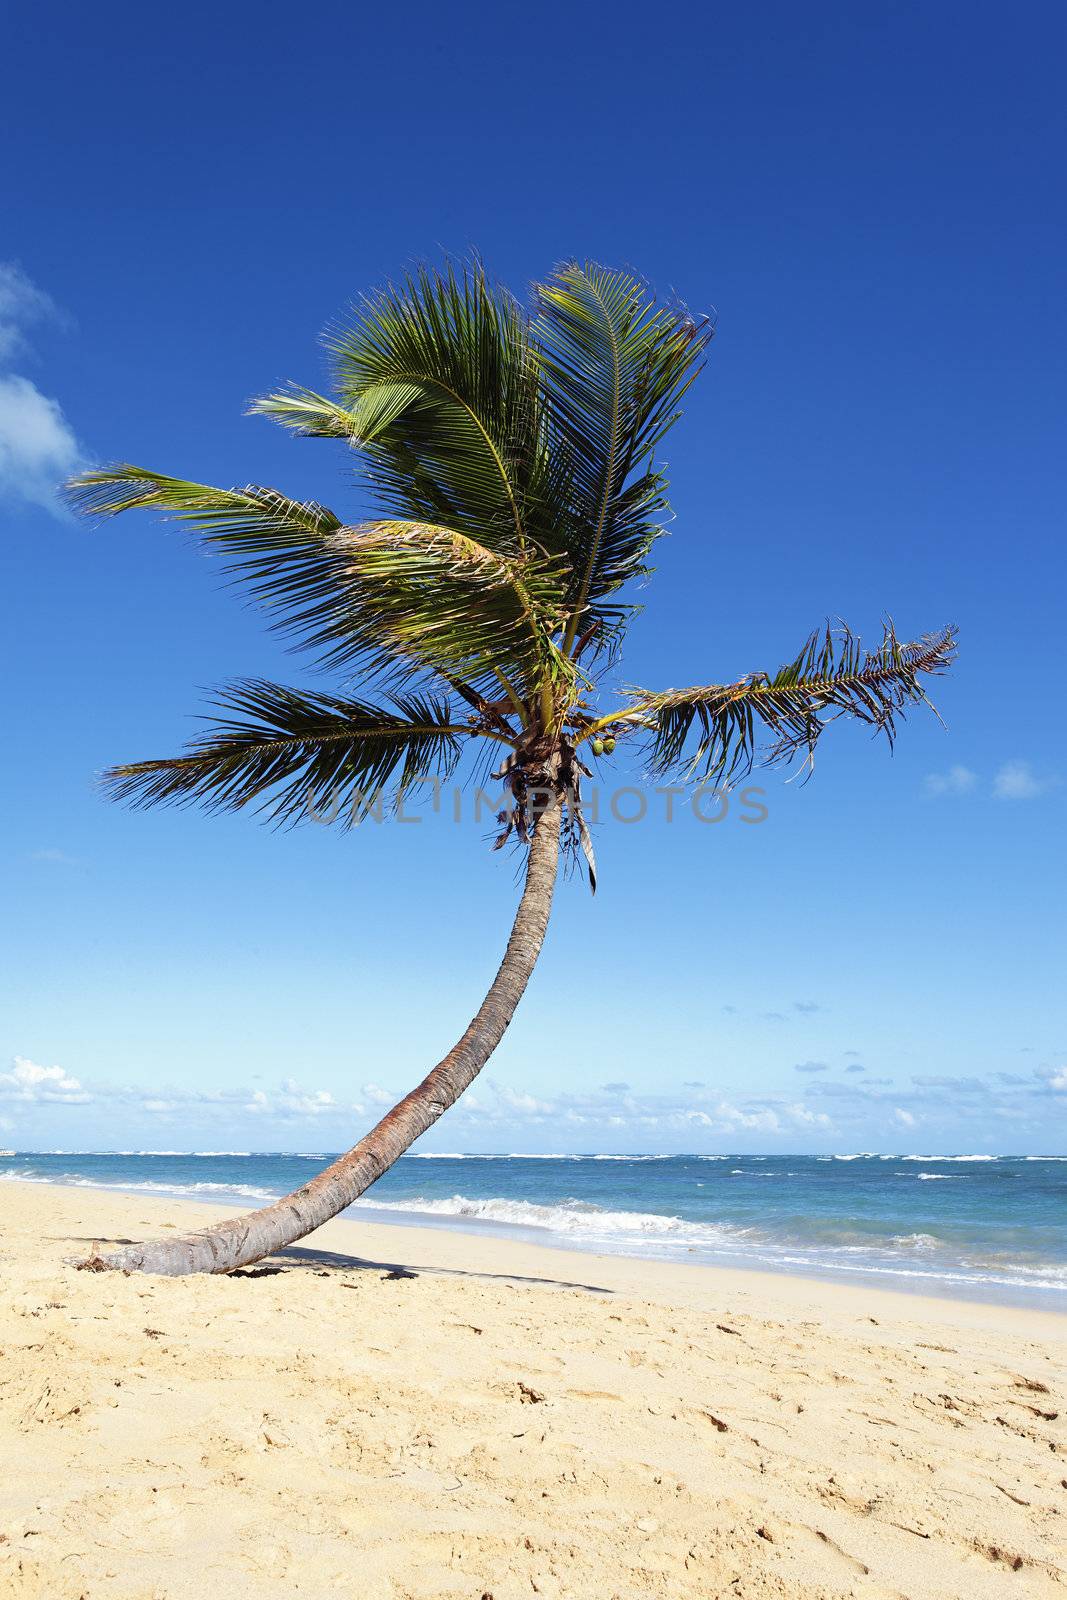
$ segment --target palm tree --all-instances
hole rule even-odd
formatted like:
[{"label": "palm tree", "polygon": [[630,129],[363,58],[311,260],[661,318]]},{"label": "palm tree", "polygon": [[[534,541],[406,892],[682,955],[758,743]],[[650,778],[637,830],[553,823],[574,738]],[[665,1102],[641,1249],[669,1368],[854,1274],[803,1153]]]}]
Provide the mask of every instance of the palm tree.
[{"label": "palm tree", "polygon": [[713,327],[676,304],[660,305],[632,275],[568,263],[535,289],[529,311],[491,281],[479,264],[419,271],[358,304],[352,319],[327,335],[335,389],[331,398],[294,385],[251,406],[301,435],[342,440],[358,458],[377,515],[350,525],[319,504],[293,500],[270,488],[217,489],[126,464],[80,474],[69,487],[74,504],[89,514],[153,508],[192,528],[286,629],[351,691],[311,693],[253,679],[221,691],[212,729],[180,756],[117,766],[104,779],[116,797],[136,805],[198,802],[218,811],[257,805],[271,818],[292,823],[313,809],[348,826],[389,787],[391,797],[419,779],[451,776],[470,751],[495,752],[509,793],[497,843],[512,835],[528,853],[524,887],[501,966],[467,1031],[428,1075],[346,1154],[297,1191],[257,1212],[182,1237],[125,1246],[86,1265],[172,1274],[233,1271],[305,1236],[365,1192],[465,1091],[496,1048],[526,987],[546,933],[561,849],[584,852],[595,888],[595,865],[582,811],[581,778],[619,742],[644,754],[649,771],[725,785],[756,762],[810,758],[826,722],[846,714],[893,738],[899,715],[923,695],[921,676],[945,669],[955,646],[951,628],[904,645],[890,627],[870,654],[845,628],[823,630],[777,673],[659,693],[637,688],[604,706],[595,691],[636,610],[619,593],[640,575],[669,510],[656,452],[701,364]]}]

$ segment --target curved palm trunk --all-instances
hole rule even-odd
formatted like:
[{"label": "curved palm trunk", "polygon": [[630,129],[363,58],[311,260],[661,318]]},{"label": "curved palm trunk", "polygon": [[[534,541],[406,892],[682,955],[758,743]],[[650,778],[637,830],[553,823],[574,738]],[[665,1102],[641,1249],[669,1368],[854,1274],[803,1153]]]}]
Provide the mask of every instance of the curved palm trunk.
[{"label": "curved palm trunk", "polygon": [[524,992],[542,946],[550,912],[557,870],[562,801],[557,793],[547,803],[536,824],[529,855],[525,885],[502,964],[478,1012],[459,1041],[416,1088],[399,1102],[361,1141],[306,1185],[264,1208],[186,1236],[134,1245],[103,1255],[96,1253],[82,1265],[92,1270],[136,1270],[159,1274],[224,1273],[255,1262],[303,1237],[332,1218],[365,1192],[467,1089],[499,1043]]}]

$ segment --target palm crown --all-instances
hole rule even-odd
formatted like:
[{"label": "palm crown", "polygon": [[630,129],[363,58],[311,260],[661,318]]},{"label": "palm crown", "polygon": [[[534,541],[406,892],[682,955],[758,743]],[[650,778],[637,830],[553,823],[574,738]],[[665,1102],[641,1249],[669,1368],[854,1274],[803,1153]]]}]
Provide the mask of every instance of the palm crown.
[{"label": "palm crown", "polygon": [[641,744],[651,770],[723,782],[763,760],[810,757],[826,722],[847,713],[891,737],[906,704],[924,698],[919,677],[945,668],[954,646],[951,628],[905,645],[890,628],[868,654],[845,627],[822,630],[776,673],[663,692],[632,688],[613,706],[595,701],[597,673],[615,655],[634,610],[620,592],[640,574],[667,515],[666,484],[655,455],[706,352],[713,326],[675,304],[660,306],[634,276],[589,265],[565,264],[536,289],[528,311],[474,265],[421,270],[359,304],[352,318],[328,334],[334,393],[328,397],[294,385],[251,406],[301,435],[342,440],[358,453],[377,517],[347,524],[319,503],[295,501],[270,488],[218,489],[125,464],[83,473],[69,487],[78,508],[95,514],[154,507],[194,529],[298,642],[358,693],[310,693],[260,680],[241,681],[219,692],[211,729],[180,756],[121,765],[106,775],[114,794],[136,804],[194,801],[225,809],[257,802],[272,817],[294,821],[325,791],[343,822],[389,784],[451,774],[474,740],[505,747],[502,773],[517,802],[505,815],[524,837],[529,791],[547,782],[566,796],[572,841],[589,842],[580,811],[581,746],[619,739]]}]

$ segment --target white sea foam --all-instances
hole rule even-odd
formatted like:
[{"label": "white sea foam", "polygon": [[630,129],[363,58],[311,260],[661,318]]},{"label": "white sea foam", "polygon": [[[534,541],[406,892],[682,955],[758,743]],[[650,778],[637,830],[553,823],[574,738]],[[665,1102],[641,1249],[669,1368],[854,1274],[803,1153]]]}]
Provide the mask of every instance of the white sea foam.
[{"label": "white sea foam", "polygon": [[609,1236],[635,1236],[687,1243],[721,1243],[750,1236],[754,1230],[729,1225],[689,1222],[675,1216],[650,1213],[606,1210],[578,1200],[553,1206],[504,1198],[474,1199],[457,1193],[451,1197],[380,1201],[366,1196],[353,1204],[358,1207],[434,1216],[446,1216],[539,1229],[586,1238]]},{"label": "white sea foam", "polygon": [[580,1155],[560,1153],[534,1153],[522,1152],[500,1153],[481,1153],[414,1151],[408,1151],[402,1159],[495,1161],[506,1160],[532,1160],[577,1161],[594,1158]]},{"label": "white sea foam", "polygon": [[996,1162],[1002,1158],[996,1155],[977,1154],[957,1155],[926,1155],[906,1154],[895,1158],[906,1161],[927,1163],[936,1162],[944,1163],[953,1162],[973,1163],[978,1162]]},{"label": "white sea foam", "polygon": [[[597,1154],[590,1157],[578,1157],[574,1159],[582,1160],[627,1162],[632,1163],[654,1162],[677,1159],[686,1159],[666,1154],[606,1154]],[[707,1159],[723,1159],[719,1157],[711,1157]]]},{"label": "white sea foam", "polygon": [[145,1192],[174,1195],[198,1196],[203,1195],[239,1195],[246,1198],[269,1200],[277,1197],[277,1192],[249,1185],[236,1183],[204,1182],[187,1183],[146,1180],[109,1181],[95,1176],[88,1177],[76,1174],[47,1175],[30,1169],[8,1169],[0,1171],[0,1179],[127,1192]]}]

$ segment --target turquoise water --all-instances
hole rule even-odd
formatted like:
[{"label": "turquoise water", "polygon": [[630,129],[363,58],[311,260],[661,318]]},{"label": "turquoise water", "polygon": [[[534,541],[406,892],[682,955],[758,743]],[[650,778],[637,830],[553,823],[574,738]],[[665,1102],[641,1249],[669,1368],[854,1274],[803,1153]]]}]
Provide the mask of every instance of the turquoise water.
[{"label": "turquoise water", "polygon": [[[763,1268],[1067,1310],[1067,1157],[906,1155],[802,1156],[410,1156],[401,1160],[348,1215],[466,1229],[578,1249],[661,1259]],[[302,1154],[142,1152],[17,1153],[0,1156],[0,1176],[197,1198],[249,1206],[289,1191],[325,1164],[331,1153],[311,1151]]]}]

